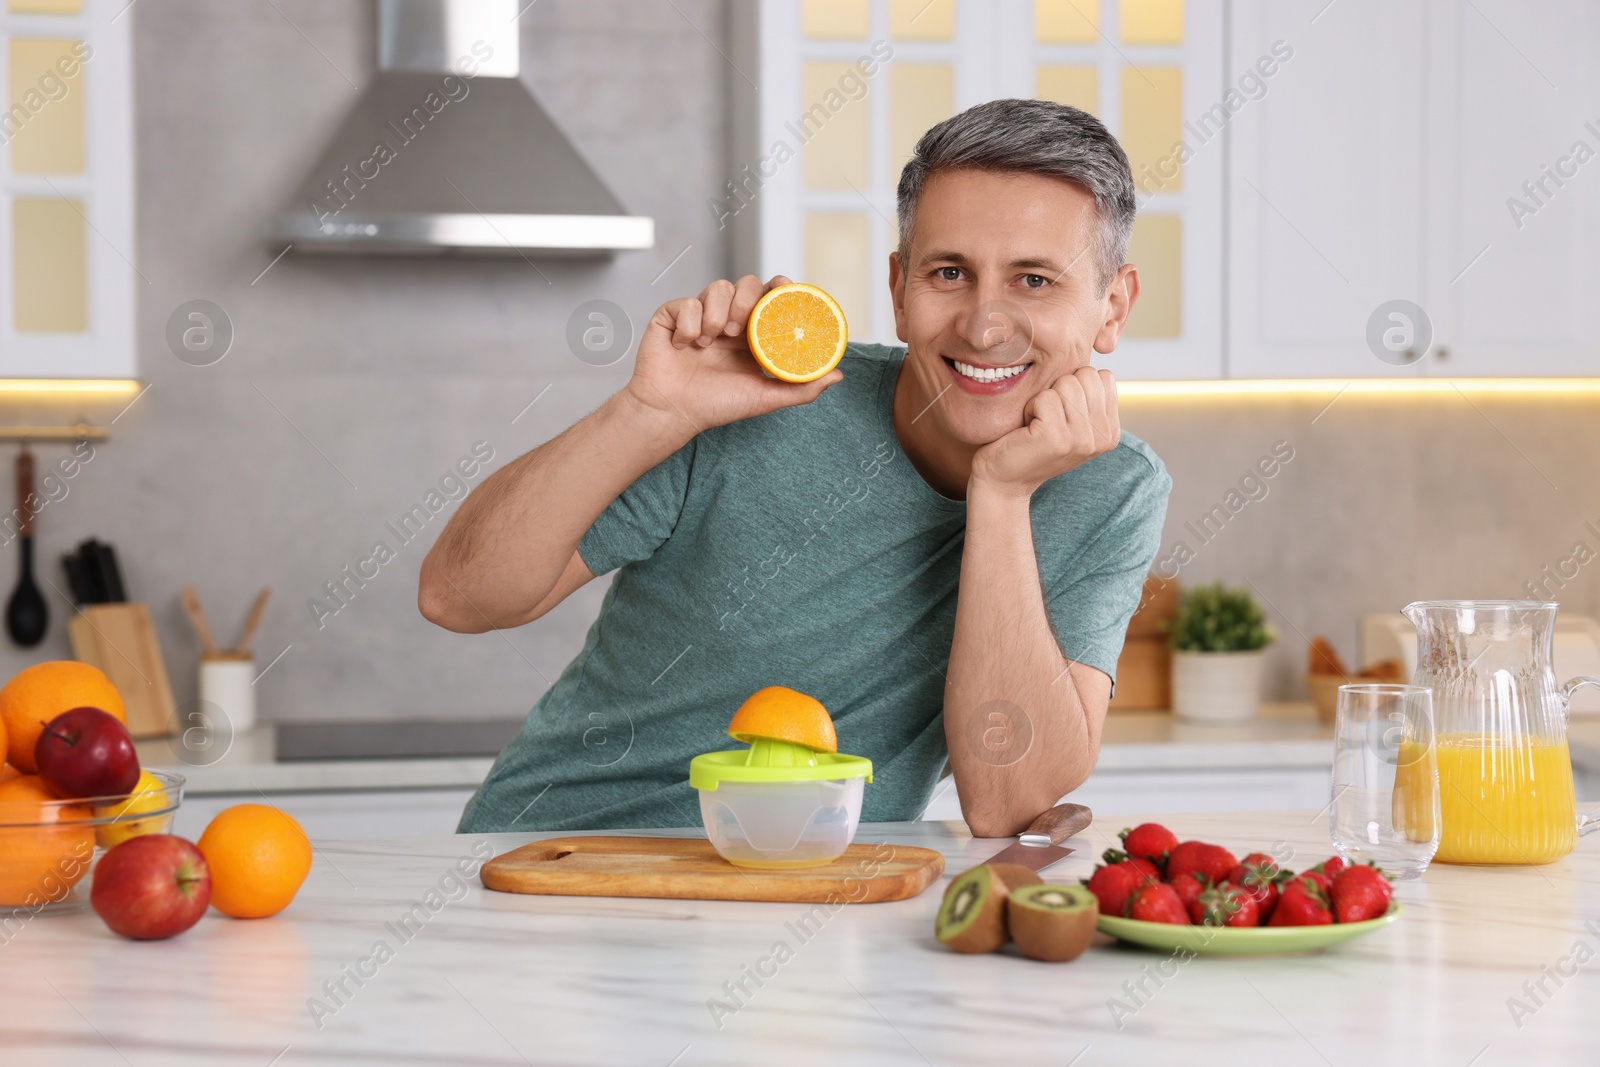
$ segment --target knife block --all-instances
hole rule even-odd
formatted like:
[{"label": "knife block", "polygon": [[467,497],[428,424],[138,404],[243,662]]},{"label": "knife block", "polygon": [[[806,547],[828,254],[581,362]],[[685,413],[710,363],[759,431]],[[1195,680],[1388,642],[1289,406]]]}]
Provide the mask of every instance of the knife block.
[{"label": "knife block", "polygon": [[103,671],[116,686],[125,703],[128,730],[135,739],[165,736],[177,733],[178,723],[175,703],[161,651],[146,603],[110,603],[85,605],[69,619],[67,626],[74,657]]}]

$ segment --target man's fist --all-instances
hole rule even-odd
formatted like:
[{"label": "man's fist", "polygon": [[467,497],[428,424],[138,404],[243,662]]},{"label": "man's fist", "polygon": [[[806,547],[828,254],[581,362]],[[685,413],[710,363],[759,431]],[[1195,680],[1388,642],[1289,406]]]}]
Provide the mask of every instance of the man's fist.
[{"label": "man's fist", "polygon": [[1024,410],[1023,426],[976,450],[971,475],[972,484],[1029,496],[1046,481],[1116,447],[1121,437],[1115,380],[1111,372],[1086,366],[1060,378],[1030,400]]},{"label": "man's fist", "polygon": [[635,368],[626,390],[640,404],[681,421],[689,434],[785,407],[808,403],[844,376],[838,369],[812,383],[790,384],[767,376],[750,353],[745,333],[746,322],[757,301],[770,289],[790,282],[780,275],[764,284],[754,276],[745,276],[736,283],[721,279],[709,284],[698,297],[669,300],[654,313],[641,338]]}]

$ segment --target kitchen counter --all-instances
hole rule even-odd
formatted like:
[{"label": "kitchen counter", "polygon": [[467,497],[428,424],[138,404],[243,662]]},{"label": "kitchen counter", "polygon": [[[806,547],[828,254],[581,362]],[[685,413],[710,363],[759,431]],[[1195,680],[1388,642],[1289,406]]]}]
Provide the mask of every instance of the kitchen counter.
[{"label": "kitchen counter", "polygon": [[[220,755],[202,745],[185,751],[181,737],[138,742],[141,764],[185,774],[188,796],[388,789],[472,788],[482,781],[493,761],[489,758],[342,759],[287,762],[278,760],[275,728],[267,724],[233,738]],[[1179,722],[1168,712],[1117,712],[1108,716],[1097,771],[1328,767],[1332,758],[1331,727],[1316,720],[1309,703],[1265,704],[1258,719],[1235,725],[1207,725]],[[382,732],[393,724],[375,721],[371,729]]]},{"label": "kitchen counter", "polygon": [[[912,901],[844,907],[797,936],[805,905],[511,896],[452,881],[455,868],[540,835],[502,835],[318,842],[312,874],[292,908],[272,920],[232,921],[213,913],[179,938],[150,944],[118,940],[90,912],[32,918],[0,944],[0,1056],[7,1064],[118,1065],[503,1064],[818,1065],[1253,1063],[1473,1065],[1594,1062],[1594,1013],[1600,989],[1600,838],[1585,838],[1572,856],[1543,868],[1435,868],[1396,892],[1408,910],[1391,928],[1322,953],[1291,957],[1179,959],[1105,942],[1071,964],[1041,964],[1010,954],[959,957],[932,940],[932,917],[949,875],[991,855],[1006,842],[971,839],[957,823],[865,824],[857,840],[938,848],[949,859],[945,878]],[[1292,812],[1164,817],[1179,836],[1213,839],[1239,851],[1284,841],[1300,868],[1329,854],[1325,815]],[[1113,826],[1093,826],[1050,875],[1061,882],[1086,876]],[[731,1000],[727,989],[782,943],[790,952],[748,997]],[[417,904],[429,917],[404,938],[396,924]]]}]

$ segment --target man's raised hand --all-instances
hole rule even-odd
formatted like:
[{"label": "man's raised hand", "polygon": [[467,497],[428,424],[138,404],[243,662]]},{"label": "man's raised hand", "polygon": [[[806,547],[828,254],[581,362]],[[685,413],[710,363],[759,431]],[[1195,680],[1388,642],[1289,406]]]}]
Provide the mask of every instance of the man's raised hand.
[{"label": "man's raised hand", "polygon": [[765,284],[752,275],[735,281],[713,281],[697,297],[672,300],[658,308],[642,334],[633,375],[625,390],[634,400],[653,411],[680,421],[680,430],[690,433],[811,401],[843,377],[838,368],[813,383],[790,384],[767,376],[750,353],[744,327],[757,301],[771,288],[790,283],[788,278],[778,275]]}]

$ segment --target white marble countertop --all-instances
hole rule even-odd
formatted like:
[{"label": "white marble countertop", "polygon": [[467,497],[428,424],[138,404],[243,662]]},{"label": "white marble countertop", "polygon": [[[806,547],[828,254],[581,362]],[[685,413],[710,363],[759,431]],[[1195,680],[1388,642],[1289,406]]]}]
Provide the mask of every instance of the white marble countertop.
[{"label": "white marble countertop", "polygon": [[[221,755],[202,746],[186,752],[180,738],[140,741],[138,747],[142,765],[183,772],[189,796],[389,789],[470,788],[480,784],[493,762],[489,758],[395,759],[277,762],[273,727],[263,726],[233,738]],[[1235,725],[1209,725],[1180,722],[1167,712],[1117,712],[1107,718],[1098,770],[1324,767],[1332,763],[1332,727],[1317,721],[1309,703],[1268,703],[1255,720]]]},{"label": "white marble countertop", "polygon": [[[89,912],[35,918],[5,931],[0,950],[0,1062],[23,1065],[409,1065],[636,1064],[659,1065],[1038,1065],[1285,1063],[1448,1065],[1594,1063],[1600,973],[1600,838],[1585,838],[1572,856],[1542,868],[1435,867],[1397,892],[1408,910],[1393,927],[1322,953],[1278,958],[1195,958],[1188,961],[1103,942],[1072,964],[1041,964],[1011,954],[956,956],[932,940],[932,918],[948,876],[989,856],[1005,842],[971,839],[956,823],[867,824],[857,840],[935,847],[948,857],[947,875],[917,899],[841,908],[801,940],[794,926],[809,909],[792,904],[508,896],[452,881],[452,870],[540,835],[508,835],[318,842],[312,874],[294,905],[274,919],[234,921],[213,913],[172,941],[140,943],[117,939]],[[1325,815],[1304,812],[1172,816],[1163,820],[1182,837],[1204,837],[1243,851],[1285,841],[1300,868],[1329,854]],[[715,1018],[710,1002],[784,941],[791,953],[731,1014]],[[1066,882],[1086,875],[1111,830],[1093,826],[1050,875]],[[407,939],[394,926],[416,904],[428,916]],[[1514,1019],[1513,997],[1532,1010]]]}]

